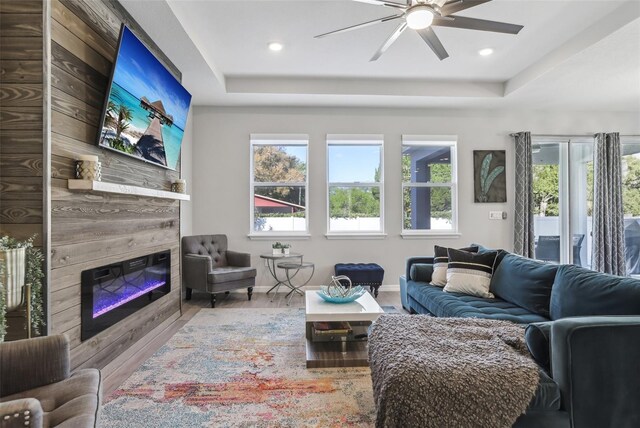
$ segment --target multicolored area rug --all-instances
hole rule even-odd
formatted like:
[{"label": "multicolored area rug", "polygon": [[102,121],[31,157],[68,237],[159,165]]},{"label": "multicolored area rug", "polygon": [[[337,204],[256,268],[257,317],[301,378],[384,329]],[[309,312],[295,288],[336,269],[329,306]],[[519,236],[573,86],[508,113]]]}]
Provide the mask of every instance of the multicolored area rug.
[{"label": "multicolored area rug", "polygon": [[371,427],[376,422],[369,368],[309,369],[305,368],[304,309],[202,309],[117,390],[107,398],[102,413],[102,426],[130,428],[139,427]]}]

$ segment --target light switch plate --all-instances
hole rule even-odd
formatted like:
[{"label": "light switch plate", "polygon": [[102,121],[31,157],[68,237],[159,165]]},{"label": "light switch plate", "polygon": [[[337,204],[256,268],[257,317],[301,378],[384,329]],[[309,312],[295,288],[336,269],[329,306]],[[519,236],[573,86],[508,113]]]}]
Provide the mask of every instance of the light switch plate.
[{"label": "light switch plate", "polygon": [[501,211],[490,211],[489,214],[489,219],[492,220],[502,220],[503,218],[503,212]]}]

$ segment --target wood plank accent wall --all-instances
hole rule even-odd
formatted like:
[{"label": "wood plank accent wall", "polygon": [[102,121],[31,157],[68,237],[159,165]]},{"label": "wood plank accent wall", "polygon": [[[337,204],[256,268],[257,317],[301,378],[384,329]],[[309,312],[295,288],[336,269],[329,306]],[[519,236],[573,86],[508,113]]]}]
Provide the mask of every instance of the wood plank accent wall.
[{"label": "wood plank accent wall", "polygon": [[[71,341],[71,359],[73,368],[95,367],[102,368],[128,348],[133,346],[166,320],[180,313],[180,265],[179,261],[180,217],[179,201],[124,195],[69,191],[66,180],[74,177],[74,159],[79,154],[95,154],[101,158],[103,181],[159,189],[170,190],[170,184],[180,174],[98,147],[96,143],[101,111],[107,92],[108,81],[115,55],[120,26],[124,21],[179,79],[181,75],[116,0],[51,0],[51,252],[50,305],[51,311],[50,334],[66,333]],[[172,251],[172,292],[114,326],[84,342],[80,342],[80,304],[81,272],[87,269],[167,249]]]},{"label": "wood plank accent wall", "polygon": [[41,0],[0,0],[0,234],[8,234],[19,239],[25,239],[35,234],[39,235],[36,244],[41,247],[43,232],[43,139],[43,5]]}]

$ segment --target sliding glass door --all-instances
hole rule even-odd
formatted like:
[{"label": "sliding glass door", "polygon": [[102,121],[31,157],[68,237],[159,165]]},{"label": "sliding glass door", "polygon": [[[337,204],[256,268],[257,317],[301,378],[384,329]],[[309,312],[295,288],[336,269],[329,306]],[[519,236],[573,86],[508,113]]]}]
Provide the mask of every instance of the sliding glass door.
[{"label": "sliding glass door", "polygon": [[568,204],[569,228],[570,234],[567,238],[569,244],[569,254],[565,254],[565,260],[570,263],[589,268],[591,267],[592,242],[592,214],[594,189],[593,184],[593,156],[594,152],[593,141],[576,141],[572,140],[569,144],[569,162],[568,179],[569,183]]},{"label": "sliding glass door", "polygon": [[[534,138],[532,144],[534,211],[535,255],[536,259],[557,263],[571,263],[590,268],[593,244],[592,239],[592,216],[594,187],[593,176],[593,138],[588,137],[568,138]],[[625,236],[625,256],[628,275],[640,276],[640,138],[621,137],[622,151],[622,176]]]},{"label": "sliding glass door", "polygon": [[537,259],[556,263],[572,263],[586,267],[590,267],[591,253],[591,214],[593,194],[593,139],[564,139],[534,138],[532,147],[534,210],[535,256]]},{"label": "sliding glass door", "polygon": [[625,256],[627,271],[627,275],[640,276],[640,138],[621,137],[622,151],[622,167],[623,197],[624,215]]}]

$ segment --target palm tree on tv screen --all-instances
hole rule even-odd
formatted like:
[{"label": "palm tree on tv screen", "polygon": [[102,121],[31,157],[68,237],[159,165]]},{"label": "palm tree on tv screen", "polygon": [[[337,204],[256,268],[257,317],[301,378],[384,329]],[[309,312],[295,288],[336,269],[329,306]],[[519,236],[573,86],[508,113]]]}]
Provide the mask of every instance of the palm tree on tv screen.
[{"label": "palm tree on tv screen", "polygon": [[133,153],[134,149],[132,145],[128,144],[127,145],[120,135],[130,127],[130,121],[132,120],[133,116],[131,109],[123,105],[116,105],[113,101],[109,101],[107,107],[106,124],[114,128],[116,136],[110,142],[111,147],[129,154]]}]

